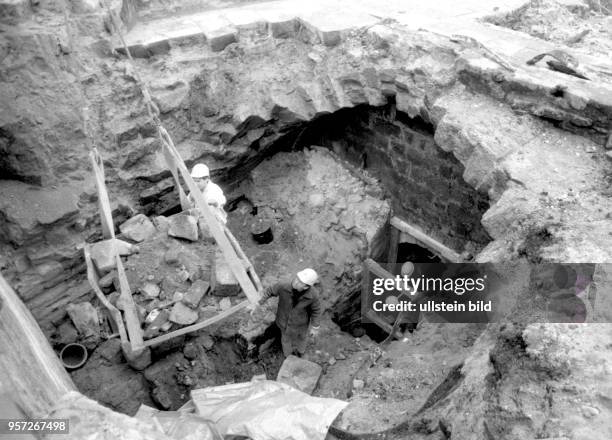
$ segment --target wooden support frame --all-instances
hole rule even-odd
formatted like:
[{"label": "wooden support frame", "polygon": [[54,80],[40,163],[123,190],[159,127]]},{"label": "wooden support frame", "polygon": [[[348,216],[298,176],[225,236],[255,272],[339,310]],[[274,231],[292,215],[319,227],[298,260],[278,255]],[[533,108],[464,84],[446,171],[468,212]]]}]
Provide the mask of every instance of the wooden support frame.
[{"label": "wooden support frame", "polygon": [[[434,239],[427,235],[419,229],[396,217],[392,217],[389,224],[395,229],[401,232],[408,234],[424,247],[431,250],[447,261],[454,263],[460,263],[465,261],[461,255]],[[397,242],[395,245],[395,253],[392,255],[392,249],[389,249],[389,256],[394,258],[395,261],[389,261],[389,263],[395,263],[397,260],[397,247],[399,244],[399,233],[397,236]],[[394,242],[391,242],[391,246],[393,246]]]},{"label": "wooden support frame", "polygon": [[[95,147],[90,153],[90,157],[93,167],[98,194],[100,207],[100,213],[102,226],[105,237],[113,241],[112,251],[114,255],[120,286],[120,299],[122,303],[129,344],[132,351],[136,352],[144,348],[144,343],[143,334],[133,298],[127,279],[121,258],[116,248],[114,225],[112,218],[112,213],[105,183],[104,167],[101,157]],[[99,288],[97,284],[91,282],[96,278],[89,279],[90,284],[96,293]],[[114,310],[110,309],[111,315]]]},{"label": "wooden support frame", "polygon": [[90,250],[90,246],[86,243],[83,250],[87,269],[87,277],[89,282],[97,297],[100,301],[108,310],[112,319],[117,327],[122,345],[129,344],[129,342],[121,313],[117,308],[110,303],[99,287],[99,278],[95,268],[91,259]]},{"label": "wooden support frame", "polygon": [[249,276],[245,268],[231,243],[222,226],[208,205],[201,192],[191,176],[186,166],[168,133],[162,126],[158,126],[163,146],[173,158],[181,175],[189,190],[191,195],[195,201],[197,207],[207,224],[212,235],[223,254],[230,269],[250,302],[255,304],[259,301],[260,293]]}]

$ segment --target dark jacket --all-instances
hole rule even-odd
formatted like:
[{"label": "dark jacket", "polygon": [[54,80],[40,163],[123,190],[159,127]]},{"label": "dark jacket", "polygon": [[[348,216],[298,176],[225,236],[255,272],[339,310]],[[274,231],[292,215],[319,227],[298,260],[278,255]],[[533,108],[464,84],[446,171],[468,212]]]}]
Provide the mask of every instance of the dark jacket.
[{"label": "dark jacket", "polygon": [[278,296],[279,298],[275,322],[282,331],[289,329],[301,331],[307,331],[309,323],[315,327],[319,326],[321,313],[321,308],[316,287],[312,287],[303,292],[298,292],[292,288],[291,282],[280,282],[265,289],[262,296],[262,301],[274,296]]}]

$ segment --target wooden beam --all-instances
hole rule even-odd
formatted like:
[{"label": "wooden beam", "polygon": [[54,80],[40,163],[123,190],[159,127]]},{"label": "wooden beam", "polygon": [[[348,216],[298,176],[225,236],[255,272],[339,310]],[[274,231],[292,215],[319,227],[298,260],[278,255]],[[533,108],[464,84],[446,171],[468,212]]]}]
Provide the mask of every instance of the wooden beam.
[{"label": "wooden beam", "polygon": [[146,347],[159,344],[175,337],[196,331],[220,321],[242,309],[248,305],[250,301],[246,300],[220,313],[213,317],[192,325],[180,329],[157,337],[144,342],[144,346]]},{"label": "wooden beam", "polygon": [[248,299],[255,305],[259,300],[260,295],[247,273],[219,222],[214,214],[209,207],[200,190],[192,178],[172,140],[167,132],[162,126],[158,126],[160,136],[165,142],[162,143],[174,157],[178,168],[189,190],[195,201],[197,207],[204,218],[208,226],[210,231],[223,254],[229,267]]},{"label": "wooden beam", "polygon": [[34,418],[46,415],[51,409],[53,405],[67,393],[76,389],[72,381],[29,310],[18,296],[0,274],[0,393],[7,389],[10,396],[28,416]]},{"label": "wooden beam", "polygon": [[398,249],[400,238],[400,231],[395,227],[391,227],[390,236],[389,247],[387,257],[387,266],[390,270],[393,265],[397,264],[397,259]]},{"label": "wooden beam", "polygon": [[121,258],[118,253],[115,254],[117,271],[120,287],[120,299],[122,303],[125,321],[132,351],[138,351],[144,347],[143,333],[133,297],[125,274],[125,270],[122,263]]},{"label": "wooden beam", "polygon": [[242,249],[239,243],[227,226],[224,225],[224,230],[230,242],[234,248],[239,257],[244,261],[246,270],[249,274],[257,290],[260,292],[263,290],[263,286],[260,280],[248,258]]},{"label": "wooden beam", "polygon": [[380,264],[369,258],[364,261],[365,268],[376,275],[379,278],[394,278],[395,276],[385,269],[384,269]]},{"label": "wooden beam", "polygon": [[425,233],[415,227],[396,217],[391,217],[390,224],[401,231],[413,237],[425,247],[433,251],[450,262],[457,263],[465,262],[461,255],[439,242],[425,234]]},{"label": "wooden beam", "polygon": [[90,256],[90,246],[85,243],[84,250],[84,254],[87,270],[87,277],[90,284],[96,295],[100,301],[108,310],[117,328],[122,344],[129,343],[128,338],[120,311],[110,303],[99,287],[99,279]]},{"label": "wooden beam", "polygon": [[114,227],[108,194],[106,189],[103,162],[97,150],[95,148],[90,152],[90,156],[94,173],[98,194],[101,223],[104,238],[114,238],[115,236]]}]

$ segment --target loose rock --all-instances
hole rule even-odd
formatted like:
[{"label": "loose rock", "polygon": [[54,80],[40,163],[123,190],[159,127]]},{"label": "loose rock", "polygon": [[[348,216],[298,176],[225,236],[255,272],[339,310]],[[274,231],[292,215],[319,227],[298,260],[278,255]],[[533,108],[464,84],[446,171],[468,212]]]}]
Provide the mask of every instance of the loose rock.
[{"label": "loose rock", "polygon": [[177,214],[169,217],[169,224],[168,235],[177,238],[181,238],[192,241],[198,241],[198,228],[196,219],[192,216],[183,214]]},{"label": "loose rock", "polygon": [[75,327],[83,338],[91,337],[100,338],[99,318],[96,309],[88,302],[81,302],[83,303],[69,304],[66,310]]},{"label": "loose rock", "polygon": [[146,297],[151,298],[156,298],[159,296],[160,292],[160,288],[157,284],[151,283],[146,283],[145,285],[140,288],[140,292],[144,294]]},{"label": "loose rock", "polygon": [[231,308],[231,301],[228,297],[224,298],[219,302],[219,307],[222,311],[229,310],[227,309]]},{"label": "loose rock", "polygon": [[198,312],[194,311],[185,305],[181,302],[177,302],[173,307],[169,318],[170,321],[180,325],[188,325],[192,324],[196,322],[198,318]]},{"label": "loose rock", "polygon": [[143,214],[138,214],[125,222],[119,226],[121,233],[128,239],[137,242],[141,242],[152,236],[156,231],[156,229],[152,222]]},{"label": "loose rock", "polygon": [[282,365],[277,377],[277,381],[290,385],[299,390],[309,394],[312,394],[318,382],[322,372],[322,367],[313,362],[290,355],[285,360]]},{"label": "loose rock", "polygon": [[203,297],[210,288],[210,284],[202,280],[196,280],[192,285],[185,295],[184,294],[183,302],[187,305],[193,308],[197,307]]}]

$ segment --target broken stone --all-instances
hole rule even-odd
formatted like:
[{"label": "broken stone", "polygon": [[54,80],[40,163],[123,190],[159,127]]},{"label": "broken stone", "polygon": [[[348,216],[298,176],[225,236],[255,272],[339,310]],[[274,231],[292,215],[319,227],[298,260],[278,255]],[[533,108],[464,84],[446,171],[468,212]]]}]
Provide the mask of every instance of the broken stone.
[{"label": "broken stone", "polygon": [[127,346],[123,351],[124,356],[128,364],[134,369],[141,371],[148,367],[152,362],[151,355],[151,351],[148,347],[139,350],[133,351]]},{"label": "broken stone", "polygon": [[151,283],[146,283],[145,285],[140,288],[140,292],[149,298],[156,298],[159,296],[160,292],[160,288],[157,284]]},{"label": "broken stone", "polygon": [[331,367],[332,366],[337,362],[335,358],[334,357],[330,357],[328,361],[328,363]]},{"label": "broken stone", "polygon": [[173,298],[172,301],[175,302],[179,302],[183,300],[185,294],[182,292],[181,292],[178,291],[173,294]]},{"label": "broken stone", "polygon": [[210,284],[202,280],[196,280],[192,285],[183,298],[183,302],[187,305],[193,308],[198,306],[202,298],[210,288]]},{"label": "broken stone", "polygon": [[170,226],[170,223],[167,217],[163,216],[158,216],[153,218],[153,223],[157,230],[161,232],[167,232]]},{"label": "broken stone", "polygon": [[156,336],[162,329],[169,321],[169,312],[166,310],[161,310],[149,322],[149,324],[146,328],[143,336],[146,340]]},{"label": "broken stone", "polygon": [[191,343],[186,344],[183,349],[183,354],[187,359],[192,360],[197,358],[198,356],[198,350],[197,346],[193,343],[189,342]]},{"label": "broken stone", "polygon": [[115,255],[113,252],[113,245],[120,256],[126,256],[138,252],[138,247],[118,239],[109,239],[93,244],[91,247],[91,257],[98,270],[105,273],[114,268],[116,264]]},{"label": "broken stone", "polygon": [[192,324],[196,322],[198,318],[198,312],[194,311],[185,305],[181,302],[177,302],[173,307],[169,317],[170,321],[180,325],[188,325]]},{"label": "broken stone", "polygon": [[143,214],[138,214],[120,225],[119,228],[124,237],[136,242],[141,242],[152,236],[156,231],[156,229],[152,222]]},{"label": "broken stone", "polygon": [[209,350],[213,348],[214,344],[214,340],[211,336],[207,334],[202,335],[198,337],[198,342],[207,350]]},{"label": "broken stone", "polygon": [[100,333],[99,318],[96,310],[90,302],[82,302],[81,303],[69,304],[66,309],[69,316],[80,335],[85,338],[89,337],[100,338]]},{"label": "broken stone", "polygon": [[57,328],[56,334],[57,342],[64,345],[76,342],[78,338],[78,333],[76,328],[68,321],[63,321]]},{"label": "broken stone", "polygon": [[115,278],[117,278],[117,273],[116,271],[112,271],[110,272],[99,279],[98,283],[101,288],[107,288],[112,286],[114,282]]},{"label": "broken stone", "polygon": [[223,311],[228,310],[232,306],[230,298],[224,297],[219,303],[219,308]]},{"label": "broken stone", "polygon": [[192,216],[183,214],[175,214],[169,218],[169,224],[168,235],[177,238],[181,238],[192,241],[198,241],[198,228],[196,219]]},{"label": "broken stone", "polygon": [[215,253],[214,262],[214,269],[212,272],[211,276],[212,294],[218,296],[236,296],[240,291],[240,285],[234,276],[221,251],[217,249]]},{"label": "broken stone", "polygon": [[280,369],[277,377],[277,381],[284,383],[308,394],[312,394],[318,382],[322,372],[322,367],[313,362],[290,355],[284,361]]}]

